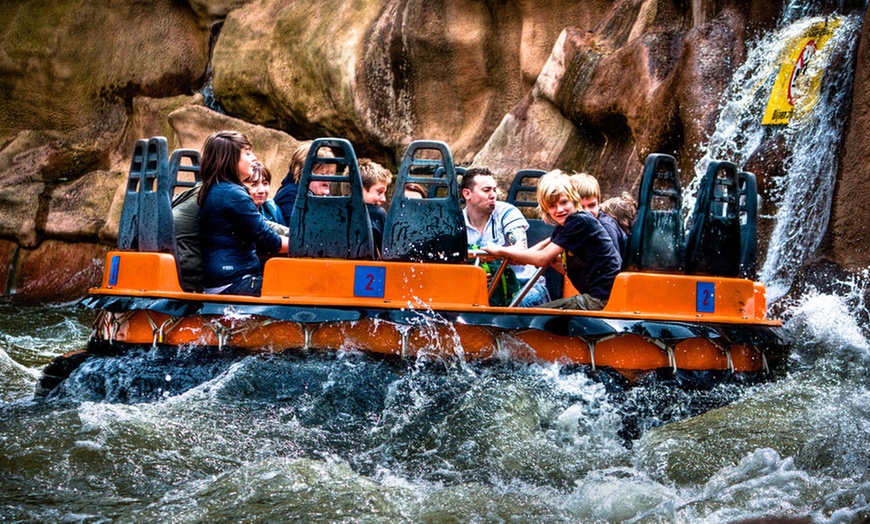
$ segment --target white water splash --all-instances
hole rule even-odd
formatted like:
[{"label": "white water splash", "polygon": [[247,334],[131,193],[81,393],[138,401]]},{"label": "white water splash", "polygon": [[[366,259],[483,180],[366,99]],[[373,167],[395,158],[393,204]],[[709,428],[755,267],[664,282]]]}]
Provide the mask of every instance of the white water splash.
[{"label": "white water splash", "polygon": [[810,77],[820,73],[825,67],[836,62],[842,62],[841,71],[830,71],[824,78],[820,99],[810,112],[794,121],[787,130],[786,139],[792,154],[786,166],[787,175],[775,183],[782,197],[767,256],[760,273],[761,279],[767,283],[769,299],[774,300],[788,292],[794,276],[806,258],[817,250],[828,226],[838,170],[838,156],[846,119],[845,110],[850,105],[853,70],[852,56],[861,24],[859,17],[846,18],[831,39],[810,62],[806,75]]},{"label": "white water splash", "polygon": [[868,284],[868,270],[864,271],[844,281],[837,282],[837,294],[825,294],[812,290],[804,294],[795,306],[791,308],[792,316],[786,323],[786,327],[799,344],[794,348],[792,358],[804,361],[806,365],[817,365],[824,360],[835,368],[848,370],[856,376],[863,376],[870,365],[870,345],[861,325],[868,313],[864,300]]}]

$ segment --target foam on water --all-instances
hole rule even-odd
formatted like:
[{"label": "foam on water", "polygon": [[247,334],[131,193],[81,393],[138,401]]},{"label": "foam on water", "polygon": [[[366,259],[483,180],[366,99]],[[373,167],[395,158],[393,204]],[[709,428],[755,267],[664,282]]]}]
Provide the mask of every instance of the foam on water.
[{"label": "foam on water", "polygon": [[790,312],[786,325],[795,343],[791,357],[805,366],[821,365],[826,369],[836,369],[856,377],[867,375],[870,367],[870,343],[867,338],[867,325],[860,322],[866,321],[868,311],[864,303],[868,282],[868,272],[865,271],[837,284],[842,294],[832,294],[820,293],[811,288],[803,296],[796,300]]}]

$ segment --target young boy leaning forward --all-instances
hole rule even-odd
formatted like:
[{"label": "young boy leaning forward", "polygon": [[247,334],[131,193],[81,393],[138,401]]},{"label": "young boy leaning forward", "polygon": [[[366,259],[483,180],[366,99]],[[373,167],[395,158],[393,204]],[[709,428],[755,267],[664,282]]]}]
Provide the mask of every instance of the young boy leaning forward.
[{"label": "young boy leaning forward", "polygon": [[619,272],[622,262],[619,254],[610,237],[596,217],[581,208],[581,200],[569,176],[559,169],[548,173],[539,180],[537,194],[539,210],[544,220],[556,226],[550,239],[545,240],[530,248],[524,249],[513,246],[487,246],[484,250],[498,257],[507,256],[511,264],[531,264],[541,267],[551,263],[557,257],[561,257],[562,264],[553,266],[567,275],[573,285],[582,294],[542,304],[538,307],[566,309],[601,310],[606,306],[615,277]]},{"label": "young boy leaning forward", "polygon": [[393,178],[390,171],[379,164],[367,158],[361,158],[358,162],[363,188],[363,196],[370,219],[372,227],[374,246],[379,259],[381,250],[383,234],[387,214],[382,206],[386,201],[386,191]]}]

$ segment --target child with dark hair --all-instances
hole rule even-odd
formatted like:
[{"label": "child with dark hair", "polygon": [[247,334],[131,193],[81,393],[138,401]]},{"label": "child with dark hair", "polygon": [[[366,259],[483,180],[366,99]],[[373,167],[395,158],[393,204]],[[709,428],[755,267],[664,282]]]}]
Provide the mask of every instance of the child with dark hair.
[{"label": "child with dark hair", "polygon": [[638,203],[628,192],[622,192],[621,196],[608,199],[601,203],[601,210],[614,218],[617,223],[626,234],[630,234],[633,223],[637,215]]},{"label": "child with dark hair", "polygon": [[384,226],[387,215],[382,205],[386,202],[386,190],[392,179],[392,173],[381,165],[367,158],[359,159],[359,167],[363,188],[363,196],[370,219],[372,227],[374,245],[376,252],[380,255]]},{"label": "child with dark hair", "polygon": [[258,209],[258,210],[268,224],[280,234],[284,235],[288,235],[289,231],[285,218],[273,199],[268,197],[271,189],[271,174],[268,168],[258,161],[254,166],[253,175],[243,182]]}]

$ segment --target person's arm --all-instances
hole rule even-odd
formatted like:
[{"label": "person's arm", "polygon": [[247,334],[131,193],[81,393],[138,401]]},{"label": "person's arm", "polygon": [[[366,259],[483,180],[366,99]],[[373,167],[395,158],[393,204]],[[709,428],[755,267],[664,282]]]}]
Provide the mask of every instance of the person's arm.
[{"label": "person's arm", "polygon": [[515,246],[522,249],[526,249],[528,246],[528,241],[525,228],[521,227],[515,227],[505,232],[506,245],[511,246]]},{"label": "person's arm", "polygon": [[279,250],[280,255],[281,254],[287,254],[289,251],[289,238],[286,236],[280,236],[281,240],[281,246]]},{"label": "person's arm", "polygon": [[[549,237],[542,240],[533,246],[527,248],[531,251],[541,251],[552,242]],[[558,258],[554,258],[549,265],[562,274],[565,274],[564,266]],[[517,246],[524,246],[527,242],[526,233],[524,229],[519,228],[522,233],[523,241],[521,245],[520,243],[514,244]],[[509,245],[514,245],[509,243]]]},{"label": "person's arm", "polygon": [[530,248],[528,249],[535,250],[540,250],[547,246],[551,241],[549,237],[542,240],[541,241]]},{"label": "person's arm", "polygon": [[482,248],[487,252],[497,257],[507,257],[512,264],[531,264],[540,267],[547,265],[563,252],[563,248],[554,243],[550,242],[548,244],[537,249],[538,245],[530,249],[521,249],[516,246],[498,246],[492,245]]},{"label": "person's arm", "polygon": [[239,234],[254,241],[258,253],[267,254],[279,252],[283,245],[280,235],[271,228],[267,224],[244,187],[239,186],[228,191],[227,196],[228,209],[237,225]]},{"label": "person's arm", "polygon": [[567,275],[565,268],[562,262],[558,259],[554,259],[554,260],[550,262],[550,266],[558,272],[563,275]]}]

